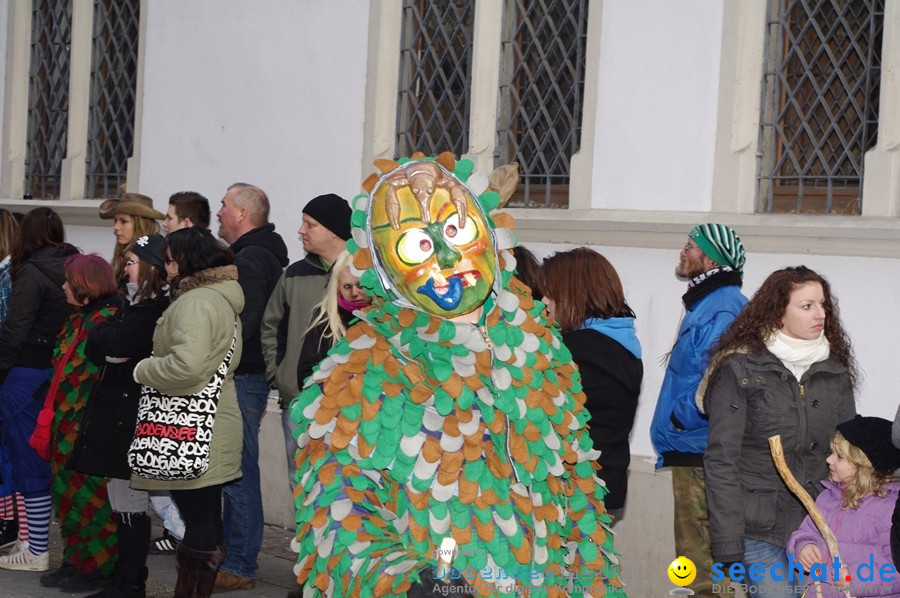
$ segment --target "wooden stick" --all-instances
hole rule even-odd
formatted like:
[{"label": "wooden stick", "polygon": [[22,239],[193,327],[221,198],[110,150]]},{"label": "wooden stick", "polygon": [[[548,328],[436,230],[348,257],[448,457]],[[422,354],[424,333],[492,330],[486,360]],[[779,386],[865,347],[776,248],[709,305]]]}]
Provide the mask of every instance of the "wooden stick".
[{"label": "wooden stick", "polygon": [[[788,487],[797,497],[801,502],[824,539],[828,549],[832,556],[838,558],[841,563],[838,545],[833,532],[812,498],[796,479],[787,464],[784,455],[780,435],[775,435],[768,439],[771,454],[777,470]],[[848,598],[852,598],[849,587],[844,587],[843,592]]]}]

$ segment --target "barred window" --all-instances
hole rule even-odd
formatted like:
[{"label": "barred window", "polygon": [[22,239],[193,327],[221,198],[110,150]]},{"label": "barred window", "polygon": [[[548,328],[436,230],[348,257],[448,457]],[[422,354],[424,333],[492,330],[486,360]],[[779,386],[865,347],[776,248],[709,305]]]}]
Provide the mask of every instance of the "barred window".
[{"label": "barred window", "polygon": [[31,56],[30,62],[24,192],[26,197],[43,198],[58,198],[60,193],[62,162],[66,154],[68,117],[69,79],[69,52],[72,21],[72,2],[55,0],[33,0],[32,11]]},{"label": "barred window", "polygon": [[458,155],[466,154],[469,143],[469,123],[470,85],[472,69],[472,36],[474,24],[474,0],[455,0],[447,2],[434,2],[427,0],[404,0],[403,6],[396,151],[401,156],[420,151],[426,154],[434,154],[448,150]]},{"label": "barred window", "polygon": [[99,0],[94,3],[94,27],[91,76],[91,86],[85,196],[92,198],[118,197],[120,185],[125,182],[128,158],[133,154],[139,27],[140,0]]},{"label": "barred window", "polygon": [[13,117],[27,118],[21,188],[22,197],[40,199],[116,197],[126,177],[128,159],[133,155],[136,100],[139,25],[141,0],[97,0],[77,3],[70,0],[32,0],[15,6],[30,8],[30,49],[27,112]]},{"label": "barred window", "polygon": [[570,160],[580,147],[583,105],[588,12],[588,0],[550,0],[539,2],[523,0],[506,0],[503,30],[496,155],[494,162],[498,165],[518,161],[521,175],[519,188],[508,204],[512,207],[567,207],[570,175]]},{"label": "barred window", "polygon": [[865,152],[876,144],[884,0],[770,0],[767,28],[766,62],[760,135],[759,183],[757,201],[757,212],[778,212],[860,214]]}]

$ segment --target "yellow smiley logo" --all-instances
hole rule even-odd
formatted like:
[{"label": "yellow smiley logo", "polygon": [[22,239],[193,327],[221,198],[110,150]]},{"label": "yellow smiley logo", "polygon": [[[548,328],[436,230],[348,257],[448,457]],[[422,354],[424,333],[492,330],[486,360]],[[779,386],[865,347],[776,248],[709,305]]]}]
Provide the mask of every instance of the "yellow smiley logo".
[{"label": "yellow smiley logo", "polygon": [[689,559],[683,556],[678,556],[669,566],[667,570],[670,581],[677,586],[686,586],[695,580],[697,570],[693,562]]}]

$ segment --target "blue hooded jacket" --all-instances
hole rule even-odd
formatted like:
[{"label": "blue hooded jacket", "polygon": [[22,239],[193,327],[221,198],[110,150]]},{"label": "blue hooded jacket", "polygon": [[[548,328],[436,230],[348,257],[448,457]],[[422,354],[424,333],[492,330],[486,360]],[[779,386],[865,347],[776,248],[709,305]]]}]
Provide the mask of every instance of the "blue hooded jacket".
[{"label": "blue hooded jacket", "polygon": [[674,465],[691,465],[702,466],[702,456],[706,448],[708,436],[708,418],[698,410],[695,400],[695,394],[709,361],[709,351],[748,301],[740,291],[741,276],[733,272],[723,272],[705,280],[691,289],[684,297],[686,312],[670,355],[651,426],[651,439],[658,456],[657,468]]}]

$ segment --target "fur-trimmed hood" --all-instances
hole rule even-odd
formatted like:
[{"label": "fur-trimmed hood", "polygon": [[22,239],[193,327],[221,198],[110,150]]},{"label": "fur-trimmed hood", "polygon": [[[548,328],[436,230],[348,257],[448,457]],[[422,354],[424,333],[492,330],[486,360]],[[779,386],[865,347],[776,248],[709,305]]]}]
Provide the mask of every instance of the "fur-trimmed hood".
[{"label": "fur-trimmed hood", "polygon": [[172,292],[173,302],[193,289],[209,288],[218,292],[227,300],[237,315],[244,309],[244,296],[238,281],[238,275],[237,266],[229,265],[202,270],[178,280],[176,286]]},{"label": "fur-trimmed hood", "polygon": [[237,266],[231,265],[218,267],[212,268],[199,271],[189,276],[178,279],[175,289],[173,291],[173,296],[176,297],[190,290],[201,287],[208,286],[218,283],[231,280],[238,281],[238,275]]}]

